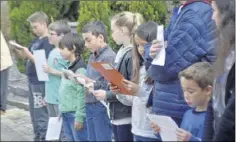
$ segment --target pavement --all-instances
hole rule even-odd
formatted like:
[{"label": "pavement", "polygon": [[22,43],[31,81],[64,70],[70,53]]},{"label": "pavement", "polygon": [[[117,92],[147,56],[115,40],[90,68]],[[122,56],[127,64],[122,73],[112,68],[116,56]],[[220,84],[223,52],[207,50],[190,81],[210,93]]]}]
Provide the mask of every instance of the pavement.
[{"label": "pavement", "polygon": [[33,139],[33,130],[29,114],[29,112],[23,109],[18,108],[14,106],[8,106],[7,112],[3,115],[1,115],[1,141],[32,141]]}]

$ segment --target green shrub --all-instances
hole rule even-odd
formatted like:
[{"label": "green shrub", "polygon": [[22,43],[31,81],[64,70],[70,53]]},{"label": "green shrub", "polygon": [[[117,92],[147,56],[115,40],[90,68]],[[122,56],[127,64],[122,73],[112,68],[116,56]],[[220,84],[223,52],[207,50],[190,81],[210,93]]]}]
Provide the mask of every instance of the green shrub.
[{"label": "green shrub", "polygon": [[[48,1],[20,1],[16,0],[14,1],[10,1],[8,2],[9,6],[9,18],[11,23],[10,28],[11,26],[10,30],[11,38],[15,40],[21,44],[25,46],[28,46],[29,42],[34,38],[29,26],[29,24],[26,20],[30,15],[36,11],[43,11],[48,15],[49,19],[50,20],[54,19],[55,20],[63,18],[66,18],[62,16],[67,15],[66,11],[68,11],[71,1],[52,0]],[[20,69],[20,71],[24,71],[24,67],[23,63],[20,59],[17,63],[18,69]]]},{"label": "green shrub", "polygon": [[[108,34],[108,43],[116,52],[119,48],[113,41],[111,37],[110,24],[110,20],[113,15],[122,11],[140,12],[144,17],[148,21],[154,21],[165,25],[166,11],[166,4],[162,1],[153,1],[149,0],[145,1],[88,1],[81,1],[79,2],[75,0],[59,0],[29,1],[25,1],[13,0],[8,2],[10,11],[9,12],[11,24],[11,37],[21,44],[27,46],[33,38],[32,32],[30,30],[29,24],[26,20],[30,15],[36,11],[43,11],[49,16],[50,20],[52,19],[56,20],[61,19],[68,19],[71,21],[78,21],[78,25],[77,29],[80,34],[80,32],[82,27],[87,23],[95,20],[99,20],[103,21],[106,27]],[[82,56],[86,62],[89,54],[89,53],[86,49],[82,55]],[[23,68],[22,61],[18,61],[18,66],[21,70],[25,70]]]}]

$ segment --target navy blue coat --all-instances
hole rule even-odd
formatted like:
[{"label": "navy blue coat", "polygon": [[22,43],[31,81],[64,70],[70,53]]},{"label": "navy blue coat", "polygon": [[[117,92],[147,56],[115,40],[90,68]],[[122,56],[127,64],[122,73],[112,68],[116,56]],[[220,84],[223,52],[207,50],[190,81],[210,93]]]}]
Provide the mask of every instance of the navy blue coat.
[{"label": "navy blue coat", "polygon": [[168,43],[166,50],[166,57],[164,66],[152,65],[149,67],[148,74],[155,82],[155,87],[153,99],[153,112],[157,114],[170,116],[175,120],[181,120],[184,113],[189,107],[185,102],[180,84],[178,77],[178,73],[194,63],[202,61],[212,62],[216,60],[215,59],[214,45],[216,38],[216,31],[215,24],[211,17],[212,17],[212,10],[211,5],[206,3],[197,1],[186,5],[181,9],[181,11],[176,18],[171,20],[169,25],[166,30],[165,37]]}]

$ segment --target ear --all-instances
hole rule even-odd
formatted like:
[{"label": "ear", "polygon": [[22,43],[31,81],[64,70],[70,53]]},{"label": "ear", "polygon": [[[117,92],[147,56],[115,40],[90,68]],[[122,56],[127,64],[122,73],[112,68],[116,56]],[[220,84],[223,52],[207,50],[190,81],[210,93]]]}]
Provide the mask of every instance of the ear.
[{"label": "ear", "polygon": [[101,42],[99,43],[104,42],[104,36],[101,34],[100,33],[98,37],[100,41]]},{"label": "ear", "polygon": [[72,52],[75,52],[76,50],[75,44],[74,46],[73,44],[73,48]]},{"label": "ear", "polygon": [[213,89],[213,88],[210,84],[209,86],[205,88],[206,95],[211,96]]}]

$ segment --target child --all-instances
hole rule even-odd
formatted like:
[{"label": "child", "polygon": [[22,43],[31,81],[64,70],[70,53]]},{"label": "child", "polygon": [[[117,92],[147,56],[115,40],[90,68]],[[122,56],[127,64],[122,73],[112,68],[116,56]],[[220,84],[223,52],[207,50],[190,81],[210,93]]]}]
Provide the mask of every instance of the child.
[{"label": "child", "polygon": [[139,71],[137,73],[132,75],[132,82],[130,81],[124,80],[123,82],[126,88],[132,92],[134,96],[116,95],[117,99],[124,104],[130,106],[132,106],[132,132],[134,136],[134,141],[138,141],[142,142],[149,141],[158,141],[157,137],[153,134],[152,129],[150,128],[148,119],[145,117],[147,113],[151,113],[151,108],[146,108],[146,104],[151,93],[153,86],[153,82],[147,76],[146,69],[144,64],[145,62],[143,58],[144,54],[144,45],[151,41],[156,39],[156,34],[157,24],[153,22],[147,22],[147,23],[140,25],[136,31],[135,32],[135,44],[134,48],[132,48],[133,69],[133,73],[136,73],[135,69]]},{"label": "child", "polygon": [[[176,133],[178,141],[201,141],[203,135],[204,123],[207,108],[208,102],[211,96],[212,92],[212,87],[214,79],[214,75],[213,70],[210,64],[206,62],[200,62],[192,65],[179,73],[179,76],[183,90],[184,94],[184,97],[186,102],[192,109],[187,110],[184,115],[183,119],[181,123],[180,129],[177,129]],[[160,130],[161,131],[158,127],[158,126],[153,123],[152,124],[152,128],[157,134]]]},{"label": "child", "polygon": [[[94,70],[90,64],[88,63],[95,62],[104,62],[113,63],[116,55],[115,53],[109,46],[106,42],[107,42],[107,34],[105,29],[105,25],[100,21],[95,21],[85,25],[82,29],[82,35],[85,41],[85,45],[92,53],[89,58],[87,67],[86,76],[91,79],[96,81],[93,86],[95,90],[102,89],[106,89],[107,87],[107,83],[103,77],[102,78],[101,74]],[[88,133],[88,137],[89,141],[111,141],[112,134],[110,122],[106,111],[106,107],[101,103],[90,93],[88,93],[85,98],[86,104],[86,117]]]},{"label": "child", "polygon": [[[138,13],[126,12],[122,12],[117,14],[112,18],[111,23],[112,36],[114,41],[119,45],[123,45],[122,46],[119,50],[116,57],[115,62],[116,69],[123,75],[125,79],[129,80],[131,79],[132,65],[132,55],[131,50],[133,47],[133,43],[134,39],[133,34],[139,25],[143,23],[144,21],[143,16]],[[115,94],[119,93],[115,91],[114,92],[112,88],[110,93],[109,91],[106,92],[102,90],[95,91],[94,95],[99,98],[103,100],[106,96],[106,101],[108,101],[110,106],[110,119],[112,120],[113,134],[114,132],[115,141],[133,141],[133,136],[131,132],[131,107],[123,104],[118,100],[117,99]]]},{"label": "child", "polygon": [[[59,108],[63,121],[64,135],[66,136],[66,140],[69,141],[87,141],[87,129],[85,117],[85,93],[83,87],[84,86],[79,85],[73,80],[68,79],[63,76],[62,78],[61,85],[59,91],[60,95],[59,96]],[[63,59],[68,60],[70,63],[70,67],[69,65],[68,70],[70,70],[75,73],[85,74],[85,68],[86,66],[80,56],[82,52],[84,45],[84,41],[76,34],[70,33],[63,36],[59,43],[60,52]]]},{"label": "child", "polygon": [[32,121],[34,132],[35,137],[34,138],[35,141],[41,141],[45,140],[48,119],[47,108],[44,106],[43,99],[45,95],[45,82],[41,81],[39,81],[37,75],[35,66],[34,62],[33,51],[42,49],[45,50],[46,55],[46,59],[48,56],[53,47],[49,44],[48,39],[48,30],[47,26],[48,22],[48,17],[45,13],[41,11],[37,11],[28,17],[27,20],[30,24],[34,34],[37,36],[31,43],[29,46],[29,48],[25,48],[21,51],[24,56],[28,59],[26,63],[26,73],[28,78],[29,84],[30,95],[29,96],[29,101],[30,113]]},{"label": "child", "polygon": [[49,117],[57,117],[59,114],[58,106],[59,100],[58,101],[59,95],[59,89],[61,81],[62,69],[63,69],[67,68],[68,64],[68,62],[62,58],[60,53],[59,46],[59,42],[63,36],[71,31],[70,27],[67,23],[67,22],[63,20],[59,20],[54,22],[49,25],[49,41],[54,47],[54,48],[49,55],[48,62],[48,64],[43,66],[44,71],[49,74],[49,81],[45,82],[45,92],[46,90],[45,96],[45,100],[47,104],[47,106]]}]

